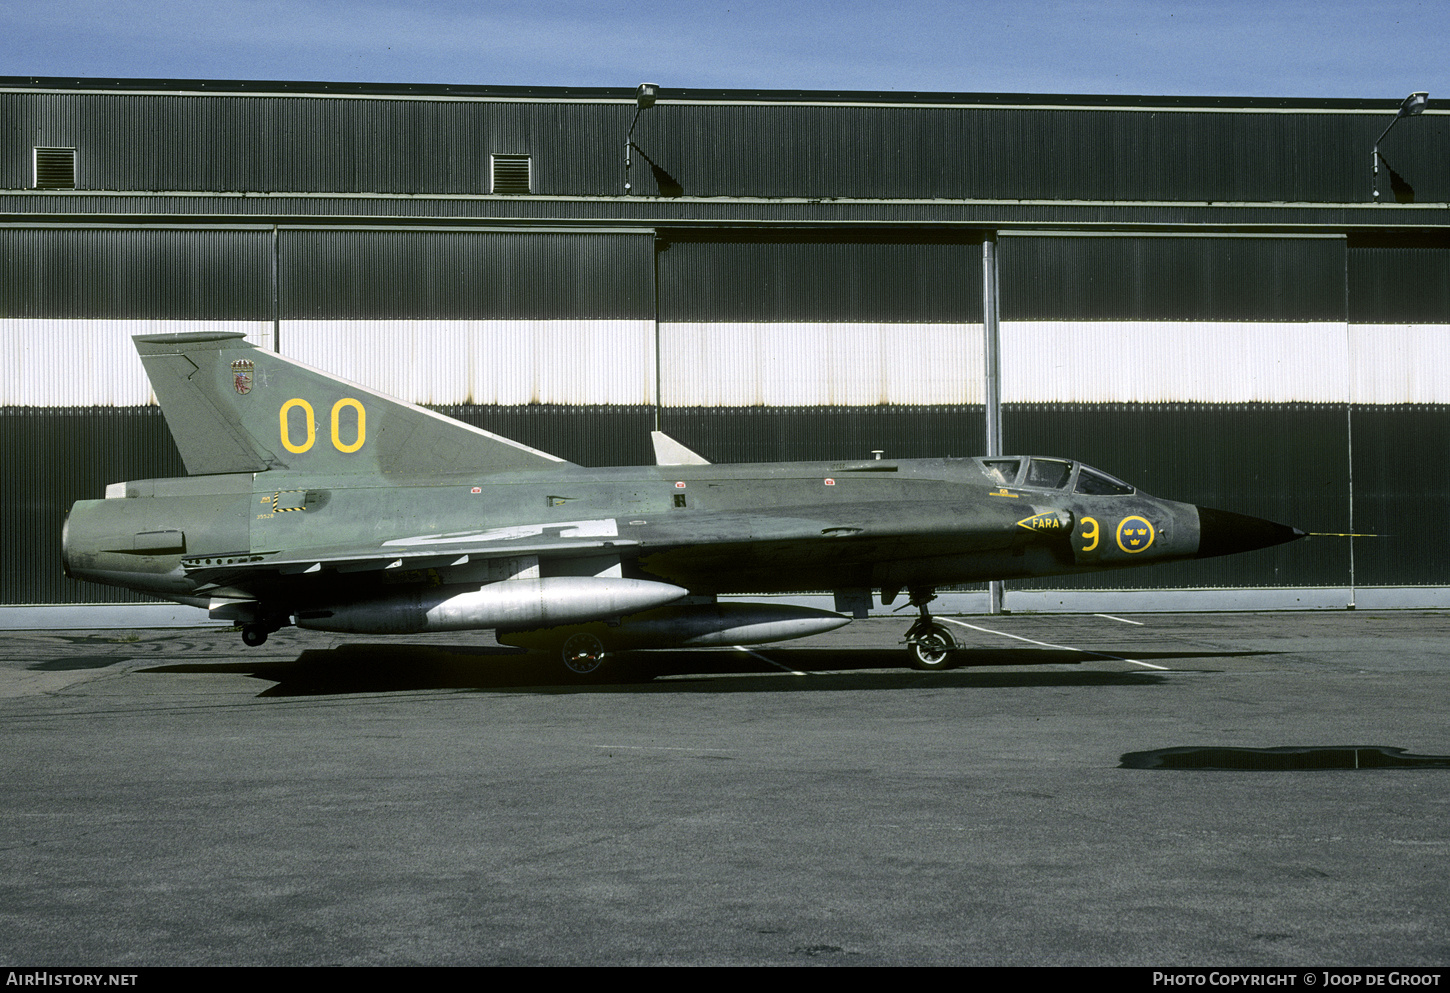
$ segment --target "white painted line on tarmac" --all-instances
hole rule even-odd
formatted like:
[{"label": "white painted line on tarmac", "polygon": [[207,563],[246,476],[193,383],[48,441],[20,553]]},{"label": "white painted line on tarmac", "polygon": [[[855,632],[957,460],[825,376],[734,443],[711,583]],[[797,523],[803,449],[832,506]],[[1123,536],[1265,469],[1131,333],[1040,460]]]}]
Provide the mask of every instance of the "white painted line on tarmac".
[{"label": "white painted line on tarmac", "polygon": [[1140,622],[1112,615],[1098,613],[1093,615],[1099,617],[1116,621],[1127,624],[1139,626],[1145,626],[1144,622]]},{"label": "white painted line on tarmac", "polygon": [[794,670],[779,663],[762,654],[736,644],[735,649],[751,655],[778,668],[797,676],[804,676],[808,674]]},{"label": "white painted line on tarmac", "polygon": [[1143,666],[1148,668],[1167,671],[1167,667],[1157,665],[1129,658],[1062,645],[1048,643],[1005,632],[985,628],[944,617],[937,616],[934,619],[951,623],[985,633],[992,634],[1025,642],[1040,646],[1069,651],[1122,661]]},{"label": "white painted line on tarmac", "polygon": [[681,746],[651,746],[611,744],[594,744],[595,748],[618,750],[652,750],[681,751],[695,753],[728,753],[729,749],[719,748],[705,748]]}]

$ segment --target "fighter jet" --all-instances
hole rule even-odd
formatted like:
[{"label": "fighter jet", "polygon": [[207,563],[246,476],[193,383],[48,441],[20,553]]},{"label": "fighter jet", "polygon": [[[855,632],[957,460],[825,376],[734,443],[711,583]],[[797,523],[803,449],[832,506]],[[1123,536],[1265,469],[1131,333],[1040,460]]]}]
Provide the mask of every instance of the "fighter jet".
[{"label": "fighter jet", "polygon": [[[134,340],[189,475],[110,484],[103,499],[76,502],[63,529],[66,574],[201,608],[240,625],[242,641],[256,647],[282,626],[366,635],[493,629],[499,642],[553,652],[575,677],[606,679],[615,653],[632,649],[754,644],[822,633],[864,615],[877,591],[886,606],[904,593],[918,615],[904,637],[913,665],[927,670],[950,668],[956,643],[927,608],[940,586],[1115,569],[1259,549],[1302,537],[1303,531],[1269,521],[1149,496],[1106,473],[1066,458],[1030,456],[717,465],[657,432],[655,466],[588,468],[338,378],[251,344],[236,332],[140,336]],[[721,602],[720,595],[834,591],[839,612],[778,603]]]}]

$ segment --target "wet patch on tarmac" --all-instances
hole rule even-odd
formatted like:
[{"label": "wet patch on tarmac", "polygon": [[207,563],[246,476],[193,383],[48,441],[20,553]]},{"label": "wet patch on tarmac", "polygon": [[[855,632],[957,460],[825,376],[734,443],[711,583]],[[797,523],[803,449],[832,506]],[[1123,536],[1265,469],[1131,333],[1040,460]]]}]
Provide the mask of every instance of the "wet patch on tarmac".
[{"label": "wet patch on tarmac", "polygon": [[1381,746],[1337,746],[1297,747],[1271,748],[1215,747],[1179,747],[1143,752],[1128,753],[1122,756],[1120,768],[1228,771],[1290,771],[1400,769],[1450,769],[1450,756],[1408,754],[1405,749]]}]

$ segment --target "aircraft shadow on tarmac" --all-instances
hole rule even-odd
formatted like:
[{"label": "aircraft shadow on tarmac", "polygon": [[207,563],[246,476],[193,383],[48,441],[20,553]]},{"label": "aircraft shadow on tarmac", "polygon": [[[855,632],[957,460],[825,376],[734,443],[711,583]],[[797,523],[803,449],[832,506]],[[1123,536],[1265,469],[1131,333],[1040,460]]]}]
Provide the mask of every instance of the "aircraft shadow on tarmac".
[{"label": "aircraft shadow on tarmac", "polygon": [[[276,684],[260,692],[259,697],[312,696],[444,689],[552,693],[595,692],[733,692],[895,689],[921,686],[923,679],[941,687],[982,688],[1037,686],[1147,685],[1163,681],[1162,674],[1141,670],[1124,671],[1041,669],[1047,665],[1060,666],[1103,661],[1099,656],[1053,649],[969,649],[956,652],[957,669],[941,672],[919,672],[904,666],[904,651],[880,649],[763,649],[759,654],[737,650],[706,650],[633,653],[625,661],[623,677],[611,683],[581,684],[565,679],[555,658],[498,647],[358,644],[304,651],[294,660],[269,659],[252,662],[170,664],[137,670],[149,673],[239,673]],[[1273,653],[1176,653],[1138,653],[1138,659],[1222,658]]]}]

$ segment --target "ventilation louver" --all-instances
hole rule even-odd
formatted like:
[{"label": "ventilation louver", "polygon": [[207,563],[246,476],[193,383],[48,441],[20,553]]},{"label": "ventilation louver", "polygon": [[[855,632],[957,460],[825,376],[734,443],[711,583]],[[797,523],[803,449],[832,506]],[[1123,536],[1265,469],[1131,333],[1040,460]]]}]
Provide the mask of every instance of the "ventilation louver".
[{"label": "ventilation louver", "polygon": [[527,155],[506,155],[496,154],[491,156],[492,164],[492,192],[496,194],[527,194],[531,192],[531,158]]},{"label": "ventilation louver", "polygon": [[49,148],[35,147],[34,155],[35,188],[52,190],[75,189],[75,148]]}]

